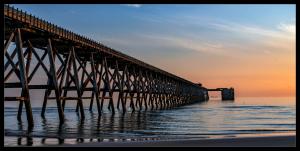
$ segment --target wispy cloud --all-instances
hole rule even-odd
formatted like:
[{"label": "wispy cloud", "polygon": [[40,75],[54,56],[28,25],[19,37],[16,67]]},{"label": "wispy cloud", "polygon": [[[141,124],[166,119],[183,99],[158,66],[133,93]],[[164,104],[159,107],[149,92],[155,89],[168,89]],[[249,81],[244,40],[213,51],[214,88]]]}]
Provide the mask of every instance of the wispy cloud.
[{"label": "wispy cloud", "polygon": [[133,7],[138,8],[142,6],[141,4],[125,4],[125,6]]},{"label": "wispy cloud", "polygon": [[296,33],[295,32],[295,25],[291,24],[286,24],[282,23],[277,26],[277,29],[269,29],[257,26],[251,25],[239,24],[234,22],[224,21],[214,22],[210,23],[211,26],[215,28],[221,30],[229,31],[230,32],[234,32],[242,34],[250,34],[272,38],[277,38],[292,39],[295,37],[290,34]]},{"label": "wispy cloud", "polygon": [[150,41],[154,42],[159,45],[162,45],[172,47],[180,48],[184,51],[185,50],[201,52],[208,53],[212,53],[219,54],[224,52],[224,47],[222,43],[208,41],[204,41],[191,38],[185,38],[176,36],[172,36],[157,34],[145,34],[141,35],[142,39],[148,39],[145,41]]},{"label": "wispy cloud", "polygon": [[295,32],[296,28],[295,26],[295,22],[292,18],[291,23],[279,23],[276,27],[276,23],[274,27],[266,26],[261,26],[254,24],[246,24],[234,21],[224,19],[215,17],[205,16],[192,15],[188,14],[183,14],[185,15],[176,15],[175,17],[171,16],[160,18],[160,20],[164,20],[166,22],[172,23],[172,26],[177,25],[177,26],[181,25],[185,25],[183,27],[191,26],[201,28],[209,28],[217,30],[221,30],[225,32],[233,32],[239,34],[244,35],[244,37],[250,36],[261,36],[269,38],[276,38],[295,39]]},{"label": "wispy cloud", "polygon": [[279,29],[285,32],[290,33],[294,35],[296,31],[296,27],[295,24],[291,24],[281,23],[278,25],[278,29]]},{"label": "wispy cloud", "polygon": [[[157,16],[152,14],[147,16],[145,21],[150,22],[149,27],[160,29],[158,28],[169,26],[163,30],[151,30],[143,32],[137,32],[130,37],[117,39],[115,38],[108,40],[112,45],[125,46],[130,49],[133,46],[137,48],[162,49],[165,51],[174,51],[174,53],[184,53],[188,51],[194,51],[194,52],[225,56],[239,56],[237,55],[248,57],[249,55],[254,56],[263,53],[268,54],[280,52],[289,52],[294,51],[295,35],[291,35],[295,32],[295,25],[293,24],[281,23],[272,27],[241,23],[223,19],[206,16],[184,15],[169,16],[163,15]],[[161,22],[158,27],[157,22]],[[142,17],[138,19],[143,19]],[[171,31],[176,31],[175,33]]]}]

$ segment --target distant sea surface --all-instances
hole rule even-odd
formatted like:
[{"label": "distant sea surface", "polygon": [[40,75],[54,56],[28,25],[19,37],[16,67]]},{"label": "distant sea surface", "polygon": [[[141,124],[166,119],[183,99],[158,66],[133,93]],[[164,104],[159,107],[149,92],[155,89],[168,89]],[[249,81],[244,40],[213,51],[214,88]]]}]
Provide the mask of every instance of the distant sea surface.
[{"label": "distant sea surface", "polygon": [[[47,107],[45,120],[40,117],[41,107],[35,107],[33,104],[33,113],[35,126],[31,132],[27,131],[27,122],[25,110],[23,108],[22,122],[17,122],[17,103],[13,104],[5,103],[4,120],[4,126],[5,130],[4,143],[5,146],[35,146],[61,144],[72,144],[89,142],[114,141],[139,141],[156,140],[179,139],[207,139],[216,138],[239,137],[245,135],[250,135],[254,136],[270,134],[280,134],[296,131],[296,109],[295,105],[296,101],[295,97],[277,98],[258,98],[260,97],[246,98],[241,97],[231,101],[223,101],[213,98],[207,102],[197,103],[168,110],[141,111],[132,113],[129,111],[124,115],[118,112],[113,115],[108,110],[104,110],[104,112],[99,119],[98,116],[96,105],[91,113],[88,109],[88,105],[85,103],[85,119],[82,123],[78,114],[76,114],[74,101],[66,105],[65,114],[66,121],[63,125],[59,126],[59,120],[57,110],[54,105]],[[55,104],[54,100],[51,104]]]}]

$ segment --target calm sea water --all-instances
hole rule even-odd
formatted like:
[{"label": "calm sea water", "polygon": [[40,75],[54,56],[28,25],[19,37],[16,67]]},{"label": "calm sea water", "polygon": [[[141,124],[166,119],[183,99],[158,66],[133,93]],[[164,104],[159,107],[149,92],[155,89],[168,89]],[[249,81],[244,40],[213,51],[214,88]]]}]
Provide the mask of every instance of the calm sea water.
[{"label": "calm sea water", "polygon": [[169,110],[144,111],[131,113],[130,111],[124,115],[117,112],[114,116],[106,109],[103,115],[99,118],[95,107],[93,112],[88,111],[87,106],[85,112],[86,118],[82,123],[75,111],[75,105],[68,105],[65,111],[66,122],[60,126],[56,107],[48,107],[46,113],[46,119],[40,118],[41,107],[33,107],[34,120],[35,126],[32,131],[27,131],[27,124],[25,112],[23,114],[23,122],[18,122],[16,118],[17,110],[17,104],[11,105],[5,104],[4,121],[5,134],[4,141],[5,146],[13,146],[26,145],[33,146],[59,144],[71,144],[102,141],[139,141],[154,140],[177,139],[207,139],[219,137],[238,137],[244,134],[260,135],[263,134],[276,134],[296,131],[296,117],[295,98],[236,98],[236,101],[230,101],[210,100],[206,102],[188,105]]}]

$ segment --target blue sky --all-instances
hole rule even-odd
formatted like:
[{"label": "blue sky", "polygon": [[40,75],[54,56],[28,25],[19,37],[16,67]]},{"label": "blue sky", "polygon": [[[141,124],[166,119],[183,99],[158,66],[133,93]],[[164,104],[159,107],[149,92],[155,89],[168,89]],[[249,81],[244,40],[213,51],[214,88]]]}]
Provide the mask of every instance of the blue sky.
[{"label": "blue sky", "polygon": [[[140,39],[145,41],[154,36],[161,36],[162,38],[171,37],[176,37],[188,39],[199,40],[216,43],[219,41],[231,43],[233,41],[250,41],[257,39],[256,33],[245,36],[238,32],[232,33],[228,39],[228,28],[239,30],[244,27],[254,28],[262,31],[262,35],[265,30],[273,31],[277,32],[280,24],[286,25],[295,24],[295,5],[279,5],[275,4],[271,5],[202,5],[154,5],[156,4],[148,5],[94,5],[90,4],[82,5],[75,4],[71,5],[67,4],[63,5],[51,5],[37,4],[35,5],[14,5],[19,8],[37,15],[44,19],[71,30],[75,32],[92,38],[101,41],[106,44],[120,48],[126,48],[125,52],[135,48],[133,44],[129,46],[125,47],[121,43],[128,43]],[[129,38],[133,41],[125,40]]]},{"label": "blue sky", "polygon": [[[38,4],[30,5],[20,4],[14,6],[31,13],[46,20],[79,34],[84,35],[132,56],[194,82],[200,82],[210,87],[228,86],[235,85],[237,88],[240,83],[245,85],[260,81],[256,79],[265,80],[266,85],[270,85],[271,81],[266,79],[270,76],[283,83],[282,78],[287,78],[283,76],[279,76],[278,72],[288,72],[287,81],[289,84],[290,91],[294,90],[293,81],[294,81],[295,47],[295,5],[281,5],[277,4],[253,5],[227,5],[215,4],[211,5],[207,4],[191,5],[168,5],[164,4],[158,5],[153,4],[138,5],[114,4],[110,5],[90,4],[79,5],[75,4],[45,5]],[[245,89],[242,85],[240,89]],[[253,85],[254,88],[259,85]]]}]

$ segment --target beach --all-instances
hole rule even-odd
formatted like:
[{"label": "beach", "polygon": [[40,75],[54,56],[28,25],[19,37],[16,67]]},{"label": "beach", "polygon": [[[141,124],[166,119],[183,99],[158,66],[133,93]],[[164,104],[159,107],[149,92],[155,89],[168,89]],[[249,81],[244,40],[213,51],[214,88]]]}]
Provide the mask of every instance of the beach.
[{"label": "beach", "polygon": [[96,142],[86,143],[74,144],[52,145],[47,146],[49,147],[53,146],[66,147],[296,147],[296,134],[286,134],[284,135],[265,136],[251,137],[226,138],[206,139],[183,140],[156,140],[130,142],[127,141],[123,142]]}]

